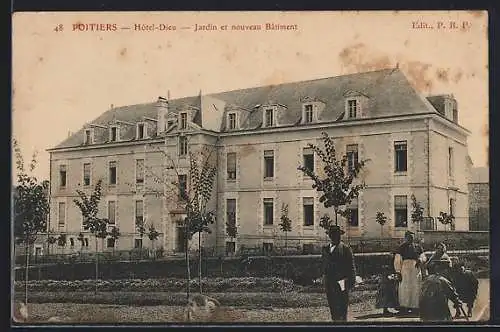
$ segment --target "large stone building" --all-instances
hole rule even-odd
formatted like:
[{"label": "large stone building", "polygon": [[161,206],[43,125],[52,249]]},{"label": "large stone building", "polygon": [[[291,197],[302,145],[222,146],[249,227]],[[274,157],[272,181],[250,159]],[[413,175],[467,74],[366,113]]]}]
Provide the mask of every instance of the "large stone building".
[{"label": "large stone building", "polygon": [[[320,159],[308,148],[308,143],[319,143],[323,131],[333,137],[339,154],[347,154],[350,161],[367,160],[366,168],[361,177],[367,186],[351,206],[351,218],[341,221],[350,238],[402,237],[406,229],[417,227],[410,221],[412,193],[423,207],[425,216],[437,216],[441,210],[455,214],[457,230],[468,230],[468,160],[467,137],[469,132],[459,124],[457,102],[451,95],[420,97],[398,68],[363,73],[168,100],[160,97],[157,102],[112,108],[49,151],[51,175],[51,229],[68,234],[75,250],[80,249],[75,239],[82,230],[82,216],[73,201],[78,188],[90,193],[98,178],[104,181],[101,212],[120,228],[122,235],[115,246],[122,249],[149,244],[149,240],[140,240],[134,225],[137,219],[153,223],[161,233],[160,245],[168,252],[183,251],[181,221],[184,213],[170,184],[178,175],[180,184],[186,183],[190,153],[203,148],[213,150],[217,165],[216,186],[210,208],[216,211],[217,219],[212,233],[203,238],[204,246],[231,251],[242,246],[270,248],[283,245],[283,235],[278,226],[282,204],[288,204],[293,230],[287,235],[289,243],[312,244],[325,239],[324,231],[319,227],[319,218],[327,211],[319,201],[317,192],[311,188],[313,182],[296,169],[300,164],[321,171]],[[238,233],[236,240],[227,238],[225,229],[228,218],[236,222]],[[389,220],[382,230],[375,220],[377,211],[384,212]],[[422,228],[443,229],[443,225],[426,222]],[[85,234],[85,247],[91,248],[90,234]],[[164,170],[172,163],[176,165],[175,172]]]},{"label": "large stone building", "polygon": [[490,199],[489,194],[490,190],[489,185],[489,167],[477,167],[472,169],[471,176],[468,186],[469,194],[469,205],[470,231],[489,231],[489,227],[490,215],[489,211],[490,207]]}]

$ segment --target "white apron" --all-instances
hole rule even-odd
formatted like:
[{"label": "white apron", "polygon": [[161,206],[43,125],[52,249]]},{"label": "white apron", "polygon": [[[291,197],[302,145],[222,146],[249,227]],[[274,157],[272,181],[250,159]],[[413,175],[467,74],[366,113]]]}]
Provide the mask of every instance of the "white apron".
[{"label": "white apron", "polygon": [[[394,264],[395,271],[401,273],[402,280],[399,284],[398,289],[398,296],[400,307],[419,309],[419,299],[422,280],[422,274],[421,269],[415,267],[417,260],[409,259],[402,260],[401,254],[396,254]],[[423,253],[418,259],[422,264],[426,258]]]}]

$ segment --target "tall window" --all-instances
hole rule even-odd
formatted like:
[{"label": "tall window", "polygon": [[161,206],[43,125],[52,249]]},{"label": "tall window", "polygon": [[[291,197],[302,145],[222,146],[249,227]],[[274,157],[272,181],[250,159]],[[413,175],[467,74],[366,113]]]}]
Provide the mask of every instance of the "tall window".
[{"label": "tall window", "polygon": [[114,225],[116,222],[116,202],[114,201],[108,201],[108,218],[109,224]]},{"label": "tall window", "polygon": [[66,203],[64,202],[59,202],[58,205],[58,226],[60,227],[64,227],[66,222]]},{"label": "tall window", "polygon": [[265,125],[266,127],[270,127],[274,125],[274,110],[272,109],[266,109],[265,112]]},{"label": "tall window", "polygon": [[268,243],[264,242],[263,245],[263,250],[264,254],[271,254],[273,251],[273,243]]},{"label": "tall window", "polygon": [[394,199],[394,207],[395,223],[395,227],[407,227],[408,223],[408,215],[407,196],[403,195],[399,196],[395,196]]},{"label": "tall window", "polygon": [[226,241],[226,255],[229,256],[233,255],[235,252],[235,242],[233,241]]},{"label": "tall window", "polygon": [[347,210],[348,210],[348,222],[349,226],[354,227],[358,227],[359,225],[359,213],[358,204],[358,200],[356,197],[351,203]]},{"label": "tall window", "polygon": [[145,170],[144,159],[137,159],[136,162],[136,184],[143,184],[144,182],[144,174]]},{"label": "tall window", "polygon": [[186,194],[187,186],[187,175],[183,174],[182,174],[178,176],[179,194],[178,192],[179,198],[180,199],[184,199]]},{"label": "tall window", "polygon": [[348,168],[350,171],[354,170],[355,167],[358,163],[358,146],[357,144],[353,144],[351,145],[347,145],[346,148],[346,152],[348,164]]},{"label": "tall window", "polygon": [[236,113],[229,113],[228,115],[229,129],[236,129]]},{"label": "tall window", "polygon": [[59,183],[62,188],[66,187],[67,176],[67,172],[66,165],[60,165],[59,170],[59,179],[60,179]]},{"label": "tall window", "polygon": [[109,184],[112,185],[116,185],[117,181],[117,168],[116,163],[117,162],[113,161],[109,163]]},{"label": "tall window", "polygon": [[357,104],[357,100],[348,100],[348,117],[349,119],[358,117],[357,116],[357,110],[358,106]]},{"label": "tall window", "polygon": [[226,202],[226,219],[227,223],[233,226],[233,228],[236,224],[236,199],[227,199]]},{"label": "tall window", "polygon": [[304,167],[312,171],[314,171],[314,152],[312,148],[304,148],[303,151],[303,161]]},{"label": "tall window", "polygon": [[453,177],[454,173],[454,167],[453,158],[454,152],[453,154],[453,149],[454,148],[450,147],[448,149],[448,173],[449,177]]},{"label": "tall window", "polygon": [[304,121],[305,123],[309,123],[313,122],[313,105],[305,105],[304,108]]},{"label": "tall window", "polygon": [[91,164],[89,163],[84,163],[83,168],[83,180],[84,186],[90,186],[91,184]]},{"label": "tall window", "polygon": [[407,170],[407,142],[405,141],[398,141],[394,143],[395,159],[395,171],[398,172],[406,172]]},{"label": "tall window", "polygon": [[273,225],[274,218],[273,205],[273,199],[271,198],[264,198],[263,204],[264,206],[264,225]]},{"label": "tall window", "polygon": [[140,139],[144,139],[146,135],[145,134],[145,124],[143,123],[139,123],[137,126],[137,138]]},{"label": "tall window", "polygon": [[236,178],[236,153],[232,152],[231,153],[227,153],[227,179],[230,180],[235,180]]},{"label": "tall window", "polygon": [[186,156],[188,151],[187,138],[186,136],[180,136],[179,139],[179,155],[182,156]]},{"label": "tall window", "polygon": [[115,239],[113,238],[107,238],[107,248],[114,248],[115,246]]},{"label": "tall window", "polygon": [[264,178],[273,178],[274,176],[274,154],[273,150],[265,150],[264,153]]},{"label": "tall window", "polygon": [[111,141],[113,142],[118,140],[118,128],[116,127],[111,127],[110,140]]},{"label": "tall window", "polygon": [[303,214],[304,226],[310,226],[314,225],[314,200],[311,196],[307,198],[303,198]]},{"label": "tall window", "polygon": [[136,238],[134,241],[134,248],[141,249],[142,247],[142,239],[140,238]]},{"label": "tall window", "polygon": [[92,142],[91,129],[86,129],[85,132],[84,144],[91,144]]},{"label": "tall window", "polygon": [[181,130],[185,130],[187,127],[187,113],[184,112],[180,114],[180,128]]},{"label": "tall window", "polygon": [[141,224],[144,220],[143,211],[143,201],[141,200],[137,200],[135,203],[135,221],[136,225],[137,225]]}]

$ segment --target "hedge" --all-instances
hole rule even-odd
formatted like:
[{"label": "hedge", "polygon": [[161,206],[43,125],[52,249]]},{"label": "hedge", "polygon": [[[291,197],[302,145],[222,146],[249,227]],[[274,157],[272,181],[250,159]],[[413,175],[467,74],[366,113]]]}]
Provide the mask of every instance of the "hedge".
[{"label": "hedge", "polygon": [[[202,268],[203,276],[208,278],[255,277],[265,278],[273,277],[289,279],[300,285],[311,285],[313,281],[321,276],[321,258],[317,256],[279,256],[275,257],[251,257],[240,259],[236,258],[230,259],[207,258],[202,261]],[[104,262],[99,265],[99,279],[107,280],[112,279],[127,279],[186,278],[186,264],[184,260],[163,260],[161,261],[126,262]],[[95,279],[95,265],[91,263],[83,263],[79,264],[60,264],[48,266],[40,266],[30,268],[29,280],[78,280]],[[357,275],[364,278],[381,273],[384,265],[392,264],[392,254],[382,254],[356,256]],[[466,253],[458,255],[472,270],[488,269],[489,257]],[[198,265],[198,260],[192,260],[190,265],[193,279],[197,277]],[[24,280],[25,269],[21,268],[15,270],[15,280]]]}]

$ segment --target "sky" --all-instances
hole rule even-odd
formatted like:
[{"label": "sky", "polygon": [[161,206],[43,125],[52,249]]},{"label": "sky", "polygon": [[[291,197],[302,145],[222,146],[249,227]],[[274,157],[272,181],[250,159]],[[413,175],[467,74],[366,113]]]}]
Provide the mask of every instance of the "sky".
[{"label": "sky", "polygon": [[[459,123],[471,132],[468,140],[469,152],[475,167],[488,166],[488,54],[487,13],[459,11],[409,12],[387,12],[173,12],[15,13],[13,17],[12,95],[13,137],[18,141],[26,161],[37,151],[38,165],[34,173],[41,180],[49,178],[49,155],[46,149],[53,147],[112,106],[153,102],[160,96],[175,98],[208,93],[327,77],[398,66],[422,96],[446,93],[454,95],[458,102]],[[289,30],[266,30],[266,23],[288,26]],[[261,30],[232,30],[233,26],[262,26]],[[91,24],[98,24],[100,28],[116,31],[91,31]],[[169,26],[171,30],[147,31],[151,25],[161,29]],[[195,31],[195,25],[209,26],[207,30]],[[82,29],[73,31],[75,25]]]}]

